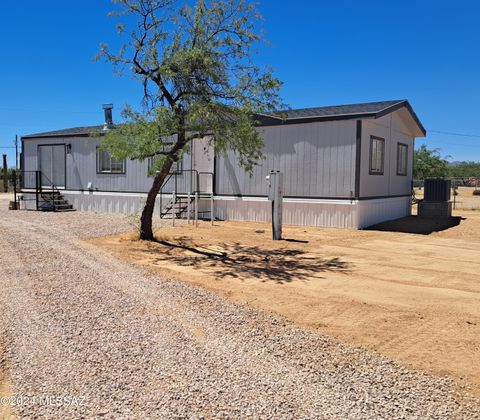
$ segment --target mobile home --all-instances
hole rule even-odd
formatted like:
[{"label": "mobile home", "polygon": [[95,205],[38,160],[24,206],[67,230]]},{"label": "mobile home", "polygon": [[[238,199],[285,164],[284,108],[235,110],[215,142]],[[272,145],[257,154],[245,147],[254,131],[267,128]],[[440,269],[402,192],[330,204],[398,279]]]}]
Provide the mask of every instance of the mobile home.
[{"label": "mobile home", "polygon": [[[295,225],[335,227],[360,229],[384,221],[403,217],[410,214],[414,138],[426,136],[426,131],[407,100],[370,103],[291,110],[287,111],[286,117],[261,116],[258,129],[263,139],[265,159],[257,164],[251,175],[239,166],[236,155],[231,151],[219,156],[214,156],[210,138],[194,140],[191,150],[174,169],[157,200],[156,215],[166,216],[173,203],[173,193],[184,217],[187,206],[180,200],[194,201],[202,215],[212,212],[215,219],[268,222],[271,214],[266,177],[271,171],[281,171],[284,175],[284,223]],[[101,143],[90,135],[93,131],[111,127],[110,115],[107,110],[105,126],[81,127],[22,136],[23,196],[33,194],[33,173],[40,173],[40,184],[54,185],[65,201],[76,209],[88,211],[134,213],[139,212],[153,179],[148,174],[149,161],[124,160],[116,161],[98,147]]]}]

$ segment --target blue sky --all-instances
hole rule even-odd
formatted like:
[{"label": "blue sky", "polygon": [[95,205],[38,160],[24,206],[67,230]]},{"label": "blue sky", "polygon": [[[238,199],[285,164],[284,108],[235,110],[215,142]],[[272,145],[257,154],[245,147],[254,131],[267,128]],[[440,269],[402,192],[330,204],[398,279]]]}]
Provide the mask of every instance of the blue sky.
[{"label": "blue sky", "polygon": [[[480,160],[480,26],[478,22],[480,4],[472,0],[464,0],[454,3],[442,0],[400,0],[378,1],[338,0],[334,1],[310,0],[259,0],[264,20],[264,29],[270,46],[259,50],[258,63],[273,66],[278,77],[284,81],[283,98],[292,108],[408,98],[429,132],[427,139],[416,141],[441,148],[443,155],[449,155],[455,160]],[[137,106],[141,98],[141,87],[127,76],[123,78],[114,76],[110,65],[92,61],[100,42],[118,44],[113,18],[106,16],[112,7],[109,0],[49,1],[25,0],[4,5],[0,19],[0,147],[12,147],[14,136],[54,129],[102,123],[101,103],[114,102],[116,116],[126,102]],[[14,150],[2,148],[0,152],[9,154],[9,163],[14,165]],[[456,136],[432,132],[437,131],[472,135],[479,137]]]}]

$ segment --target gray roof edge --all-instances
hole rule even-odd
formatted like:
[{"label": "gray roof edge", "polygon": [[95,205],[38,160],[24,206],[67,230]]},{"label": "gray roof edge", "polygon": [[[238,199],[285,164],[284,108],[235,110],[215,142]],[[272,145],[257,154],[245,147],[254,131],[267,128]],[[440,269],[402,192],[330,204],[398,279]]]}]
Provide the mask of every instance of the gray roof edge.
[{"label": "gray roof edge", "polygon": [[39,133],[20,136],[22,140],[48,138],[74,137],[88,137],[92,131],[99,130],[103,129],[103,125],[98,125],[94,126],[77,127],[66,129]]},{"label": "gray roof edge", "polygon": [[[327,115],[292,117],[285,119],[272,115],[260,115],[265,118],[271,121],[269,123],[264,119],[264,123],[260,123],[260,126],[264,126],[296,124],[314,122],[357,119],[377,119],[396,111],[404,107],[408,110],[421,132],[426,136],[427,132],[425,128],[414,111],[411,105],[407,99],[401,99],[403,100],[387,101],[384,102],[391,102],[391,104],[377,111],[356,112],[339,114]],[[342,105],[338,107],[349,106],[347,105]]]}]

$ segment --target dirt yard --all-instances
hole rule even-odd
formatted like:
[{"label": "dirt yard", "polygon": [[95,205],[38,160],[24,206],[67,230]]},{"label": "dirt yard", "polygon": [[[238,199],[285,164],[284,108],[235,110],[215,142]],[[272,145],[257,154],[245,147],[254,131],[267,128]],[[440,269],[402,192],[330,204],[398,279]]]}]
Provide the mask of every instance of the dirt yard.
[{"label": "dirt yard", "polygon": [[437,223],[423,224],[415,217],[379,226],[378,230],[358,231],[314,228],[284,227],[285,240],[275,242],[270,239],[270,226],[265,224],[221,222],[212,227],[207,223],[201,223],[197,229],[186,225],[157,232],[158,243],[137,242],[132,234],[96,239],[90,241],[118,257],[129,260],[165,275],[215,291],[238,301],[285,316],[299,324],[380,353],[409,366],[442,376],[447,375],[455,379],[459,388],[470,390],[478,396],[480,389],[480,212],[461,211],[448,227]]}]

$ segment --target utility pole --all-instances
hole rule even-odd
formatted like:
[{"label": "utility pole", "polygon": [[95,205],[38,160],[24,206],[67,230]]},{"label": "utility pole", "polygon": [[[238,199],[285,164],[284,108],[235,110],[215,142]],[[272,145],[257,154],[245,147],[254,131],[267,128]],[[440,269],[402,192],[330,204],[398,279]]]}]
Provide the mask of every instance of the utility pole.
[{"label": "utility pole", "polygon": [[5,154],[3,154],[3,178],[4,192],[7,193],[8,191],[8,172],[7,159],[7,155]]}]

